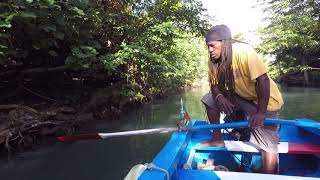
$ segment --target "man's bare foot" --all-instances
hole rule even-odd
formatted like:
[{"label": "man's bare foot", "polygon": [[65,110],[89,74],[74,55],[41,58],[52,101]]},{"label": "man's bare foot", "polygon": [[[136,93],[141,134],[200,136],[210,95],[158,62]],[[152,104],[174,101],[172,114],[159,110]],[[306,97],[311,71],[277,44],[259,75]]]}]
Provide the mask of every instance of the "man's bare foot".
[{"label": "man's bare foot", "polygon": [[210,141],[206,141],[199,144],[199,146],[208,147],[212,146],[217,147],[224,147],[225,145],[224,141],[222,140],[208,140]]}]

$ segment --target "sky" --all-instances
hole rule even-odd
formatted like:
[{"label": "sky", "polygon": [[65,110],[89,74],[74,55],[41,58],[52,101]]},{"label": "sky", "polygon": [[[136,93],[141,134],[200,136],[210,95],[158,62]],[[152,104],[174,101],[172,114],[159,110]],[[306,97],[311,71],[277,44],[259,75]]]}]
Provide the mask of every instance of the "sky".
[{"label": "sky", "polygon": [[257,4],[257,0],[202,0],[203,5],[207,9],[210,16],[214,16],[216,21],[212,23],[213,25],[224,24],[228,26],[231,30],[232,34],[242,33],[247,41],[251,44],[256,45],[260,43],[260,39],[256,32],[257,28],[262,26],[265,24],[262,20],[264,16],[263,12],[261,7],[255,5]]}]

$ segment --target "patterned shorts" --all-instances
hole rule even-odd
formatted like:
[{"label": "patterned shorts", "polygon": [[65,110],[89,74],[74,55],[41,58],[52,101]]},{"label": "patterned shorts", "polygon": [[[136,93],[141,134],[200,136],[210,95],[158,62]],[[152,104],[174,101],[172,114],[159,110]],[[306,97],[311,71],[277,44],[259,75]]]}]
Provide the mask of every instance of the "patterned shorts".
[{"label": "patterned shorts", "polygon": [[[262,126],[264,127],[248,128],[239,130],[240,133],[242,137],[241,141],[242,140],[248,140],[254,145],[263,150],[267,152],[276,153],[278,153],[279,136],[278,133],[278,126]],[[257,112],[257,104],[251,101],[246,100],[236,95],[235,99],[236,105],[236,109],[248,116],[250,114]],[[201,100],[208,108],[218,109],[218,107],[211,93],[207,93]],[[266,117],[271,118],[277,118],[279,114],[279,111],[271,112],[268,111],[266,114]],[[226,117],[224,121],[231,122],[239,121],[239,119],[234,118],[234,113],[232,113],[232,114]]]}]

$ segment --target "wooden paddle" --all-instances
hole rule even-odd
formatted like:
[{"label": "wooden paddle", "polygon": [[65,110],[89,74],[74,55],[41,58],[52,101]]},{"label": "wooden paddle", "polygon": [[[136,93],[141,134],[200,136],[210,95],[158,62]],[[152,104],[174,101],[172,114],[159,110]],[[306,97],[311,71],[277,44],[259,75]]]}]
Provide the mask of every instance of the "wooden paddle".
[{"label": "wooden paddle", "polygon": [[[81,140],[99,139],[103,139],[113,137],[127,136],[138,135],[152,134],[161,133],[165,133],[179,131],[192,131],[210,129],[217,129],[240,128],[245,128],[249,126],[249,123],[246,121],[242,121],[240,122],[235,122],[220,124],[198,125],[191,126],[185,127],[174,127],[164,128],[148,129],[128,131],[108,133],[94,133],[74,135],[68,135],[57,137],[61,142],[69,142]],[[289,120],[271,119],[267,118],[264,122],[265,125],[289,125],[302,127],[306,128],[310,128],[314,129],[315,128],[320,129],[320,123],[308,120]]]}]

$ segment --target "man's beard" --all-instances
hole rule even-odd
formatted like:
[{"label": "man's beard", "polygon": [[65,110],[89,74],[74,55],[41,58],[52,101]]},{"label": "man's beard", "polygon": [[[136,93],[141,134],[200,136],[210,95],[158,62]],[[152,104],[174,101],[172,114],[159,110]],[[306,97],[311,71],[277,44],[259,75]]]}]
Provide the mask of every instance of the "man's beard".
[{"label": "man's beard", "polygon": [[210,58],[211,62],[215,64],[221,61],[219,60],[222,58],[219,58],[217,59],[210,56]]}]

